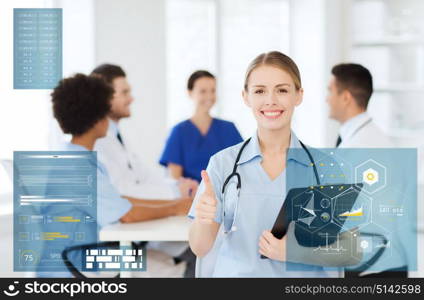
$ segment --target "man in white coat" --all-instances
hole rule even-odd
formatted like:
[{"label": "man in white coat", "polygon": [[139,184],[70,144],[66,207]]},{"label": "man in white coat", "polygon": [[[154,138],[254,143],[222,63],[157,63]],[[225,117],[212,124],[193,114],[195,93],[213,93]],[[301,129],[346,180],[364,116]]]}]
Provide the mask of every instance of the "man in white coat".
[{"label": "man in white coat", "polygon": [[[124,118],[131,117],[130,106],[133,101],[131,90],[124,71],[121,67],[109,64],[103,64],[94,69],[91,75],[101,77],[114,88],[114,94],[111,103],[111,112],[109,116],[109,126],[107,134],[104,138],[98,139],[95,145],[99,160],[105,165],[108,171],[113,185],[117,188],[121,195],[149,200],[159,200],[158,203],[168,200],[180,198],[193,198],[197,188],[197,182],[193,180],[184,178],[178,181],[153,171],[144,163],[129,148],[119,129],[119,121]],[[194,271],[194,258],[189,251],[187,243],[152,242],[148,244],[150,261],[148,263],[152,276],[170,276],[177,275],[179,267],[173,268],[174,262],[186,261],[188,268],[184,275],[190,277]],[[166,256],[175,258],[168,261],[173,263],[165,264]],[[154,263],[152,257],[156,255],[158,259]]]},{"label": "man in white coat", "polygon": [[338,139],[336,143],[336,147],[351,148],[393,148],[393,143],[373,121],[367,112],[367,107],[371,96],[373,92],[373,85],[371,73],[364,67],[358,64],[347,63],[337,65],[332,68],[332,77],[329,84],[328,91],[327,102],[330,108],[329,117],[341,123]]},{"label": "man in white coat", "polygon": [[[329,117],[338,121],[341,125],[338,138],[335,146],[342,148],[394,148],[393,142],[373,121],[367,112],[367,107],[373,92],[373,83],[372,76],[368,69],[358,64],[349,63],[337,64],[332,69],[332,76],[329,83],[328,89],[327,102],[329,106]],[[345,272],[345,277],[407,277],[407,273],[402,256],[400,255],[396,266],[389,270],[378,273],[373,273],[363,276],[356,272]]]}]

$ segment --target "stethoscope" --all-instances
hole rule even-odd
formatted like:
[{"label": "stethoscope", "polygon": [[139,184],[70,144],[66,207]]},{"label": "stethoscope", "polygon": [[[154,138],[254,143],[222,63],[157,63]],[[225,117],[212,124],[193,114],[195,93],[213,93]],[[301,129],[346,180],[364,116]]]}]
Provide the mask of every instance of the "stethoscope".
[{"label": "stethoscope", "polygon": [[[224,233],[227,234],[238,229],[234,226],[235,220],[237,213],[237,204],[239,199],[241,186],[241,177],[237,170],[239,160],[246,145],[250,142],[251,138],[245,141],[239,151],[234,164],[232,173],[226,178],[222,187],[223,211],[223,221]],[[237,177],[237,196],[238,198],[236,204],[233,218],[229,228],[225,225],[226,216],[225,209],[225,192],[226,188],[232,177]],[[375,253],[368,261],[353,269],[349,269],[349,271],[354,272],[362,272],[374,265],[384,252],[387,245],[388,241],[383,235],[374,233],[369,233],[361,232],[362,237],[363,236],[378,237],[382,239],[384,246]],[[321,185],[319,178],[317,169],[313,158],[310,152],[304,144],[299,140],[300,143],[310,160],[312,167],[313,165],[314,174],[316,179],[317,185]],[[371,120],[366,121],[360,128],[360,129],[368,124]]]},{"label": "stethoscope", "polygon": [[[238,229],[234,224],[235,222],[235,218],[237,214],[237,206],[240,194],[241,186],[241,175],[237,172],[238,164],[244,149],[252,138],[248,138],[243,144],[239,151],[234,164],[232,172],[226,179],[223,184],[222,189],[223,216],[224,233],[228,234],[229,233]],[[233,177],[237,177],[237,187],[236,185],[237,193],[237,200],[234,211],[234,216],[230,225],[231,226],[226,226],[225,222],[226,218],[225,194],[227,185]],[[314,173],[316,179],[317,185],[320,185],[320,182],[317,169],[313,158],[310,152],[304,144],[299,140],[300,143],[310,160],[313,167]]]}]

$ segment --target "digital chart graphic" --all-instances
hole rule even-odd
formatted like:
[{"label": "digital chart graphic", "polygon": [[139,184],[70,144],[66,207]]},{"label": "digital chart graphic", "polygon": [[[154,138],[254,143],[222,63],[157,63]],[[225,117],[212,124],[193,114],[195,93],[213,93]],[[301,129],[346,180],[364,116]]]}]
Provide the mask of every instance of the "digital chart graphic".
[{"label": "digital chart graphic", "polygon": [[66,270],[63,260],[62,255],[65,248],[87,243],[87,241],[96,241],[98,228],[97,221],[97,162],[95,152],[14,152],[14,270],[19,271],[49,271],[53,272]]},{"label": "digital chart graphic", "polygon": [[[417,269],[417,238],[414,230],[417,220],[416,212],[417,202],[417,173],[416,164],[417,154],[415,149],[346,149],[319,149],[320,153],[315,163],[321,183],[317,186],[310,186],[309,190],[298,188],[299,192],[289,200],[292,206],[288,212],[295,223],[295,242],[301,246],[312,248],[317,261],[322,258],[321,264],[326,267],[329,253],[341,261],[349,261],[349,255],[353,258],[363,257],[357,266],[348,266],[353,268],[357,267],[369,271],[380,271],[405,265],[408,261],[410,270]],[[287,169],[287,186],[296,182],[296,176],[290,177],[291,170]],[[299,248],[289,246],[287,251],[299,251]]]},{"label": "digital chart graphic", "polygon": [[57,8],[39,9],[22,9],[14,8],[14,89],[50,89],[54,88],[62,77],[62,9]]}]

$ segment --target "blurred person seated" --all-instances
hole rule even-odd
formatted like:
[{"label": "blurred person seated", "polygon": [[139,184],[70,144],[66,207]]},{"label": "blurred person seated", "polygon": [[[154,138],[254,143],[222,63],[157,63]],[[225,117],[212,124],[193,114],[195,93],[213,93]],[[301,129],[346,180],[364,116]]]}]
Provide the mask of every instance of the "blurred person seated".
[{"label": "blurred person seated", "polygon": [[[74,151],[93,151],[94,145],[97,139],[105,136],[109,126],[108,118],[111,108],[111,100],[113,96],[113,89],[101,79],[81,74],[77,74],[71,77],[61,80],[52,93],[53,113],[64,133],[73,135],[71,141],[59,148],[51,150]],[[169,216],[182,215],[186,214],[193,200],[187,197],[176,200],[148,200],[131,197],[122,197],[111,182],[107,169],[100,161],[91,161],[97,169],[97,224],[98,230],[107,225],[117,222],[127,223],[150,220]],[[89,215],[90,213],[84,210],[84,206],[57,206],[51,205],[42,208],[42,213],[50,216],[59,215],[69,215],[80,213]],[[38,277],[72,277],[70,272],[37,272]],[[82,222],[66,223],[68,233],[81,231]],[[96,231],[86,235],[84,244],[90,244],[98,242]],[[75,266],[81,266],[81,251],[75,251],[74,256],[70,258]],[[58,231],[57,224],[47,223],[43,225],[43,231]],[[70,239],[65,242],[65,248],[77,245],[75,241]],[[44,242],[43,253],[55,246],[47,242]]]},{"label": "blurred person seated", "polygon": [[[127,79],[126,73],[120,66],[109,64],[101,64],[92,71],[91,75],[102,78],[114,90],[111,102],[111,109],[108,115],[109,123],[109,127],[106,135],[96,141],[94,148],[97,151],[99,160],[106,166],[112,183],[117,189],[119,193],[125,197],[143,199],[147,201],[155,201],[159,199],[163,200],[194,197],[198,185],[196,181],[188,178],[180,178],[177,180],[155,172],[144,163],[140,158],[142,155],[142,150],[136,152],[131,149],[118,126],[121,120],[131,117],[131,112],[130,107],[134,100],[131,91],[131,87]],[[150,249],[154,249],[173,257],[176,263],[183,262],[187,262],[187,268],[184,276],[190,277],[194,276],[195,259],[190,250],[187,242],[148,242],[147,247]],[[166,274],[164,267],[155,269],[162,269],[162,273]],[[164,257],[164,256],[158,253],[158,257]],[[150,265],[150,270],[153,270],[151,262]],[[162,274],[151,274],[157,276]]]}]

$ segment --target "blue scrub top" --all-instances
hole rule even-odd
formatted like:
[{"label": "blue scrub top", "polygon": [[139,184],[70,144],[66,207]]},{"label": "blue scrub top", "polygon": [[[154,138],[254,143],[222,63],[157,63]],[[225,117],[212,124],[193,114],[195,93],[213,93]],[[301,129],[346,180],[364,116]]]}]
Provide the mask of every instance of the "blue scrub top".
[{"label": "blue scrub top", "polygon": [[[89,162],[96,165],[97,171],[97,231],[99,231],[102,227],[118,221],[123,216],[131,209],[132,205],[128,200],[121,197],[119,193],[111,183],[108,173],[104,165],[99,161],[94,160]],[[52,216],[59,215],[71,215],[76,213],[90,214],[90,211],[85,211],[83,206],[76,207],[68,206],[46,206],[39,213]],[[51,231],[74,232],[84,231],[80,229],[83,224],[77,222],[70,224],[62,225],[55,223],[47,223],[43,225],[43,231],[47,232]],[[64,264],[59,269],[62,271],[50,272],[39,267],[37,273],[37,277],[72,277],[71,273],[67,271]],[[79,244],[90,244],[98,242],[97,232],[86,232],[84,242],[76,242],[70,239],[66,247],[75,246]],[[61,147],[60,151],[89,151],[81,146],[70,143],[66,143]],[[72,251],[69,258],[75,266],[80,266],[82,259],[81,251]],[[43,252],[48,251],[49,247],[54,247],[54,244],[45,242]],[[55,191],[46,191],[46,195]]]},{"label": "blue scrub top", "polygon": [[168,138],[162,155],[159,162],[161,165],[166,166],[170,163],[181,165],[183,168],[183,176],[194,179],[200,182],[201,178],[200,171],[206,169],[211,156],[220,151],[226,148],[241,142],[242,138],[235,125],[231,122],[214,118],[206,135],[202,135],[198,128],[189,120],[184,121],[176,125],[172,130]]},{"label": "blue scrub top", "polygon": [[[216,255],[212,276],[217,277],[326,277],[331,276],[323,267],[289,262],[284,262],[268,259],[261,259],[258,245],[260,236],[264,230],[271,230],[277,216],[288,192],[291,188],[315,185],[316,181],[310,159],[301,147],[300,143],[293,131],[291,135],[290,147],[288,151],[286,169],[272,181],[261,165],[262,155],[256,133],[245,148],[239,161],[237,170],[241,178],[241,188],[239,198],[236,191],[237,179],[233,176],[226,188],[225,201],[221,190],[226,177],[231,173],[242,143],[226,149],[218,153],[211,158],[207,170],[212,183],[218,203],[215,221],[230,230],[232,224],[237,230],[224,235],[220,241],[219,247],[214,248],[215,253],[209,253],[203,259],[207,259],[208,255]],[[188,216],[195,219],[196,204],[204,190],[203,181],[199,187]],[[324,159],[323,155],[316,149],[308,148],[316,163]],[[330,183],[331,178],[322,178],[322,183]],[[223,213],[225,209],[225,222],[223,222]]]}]

